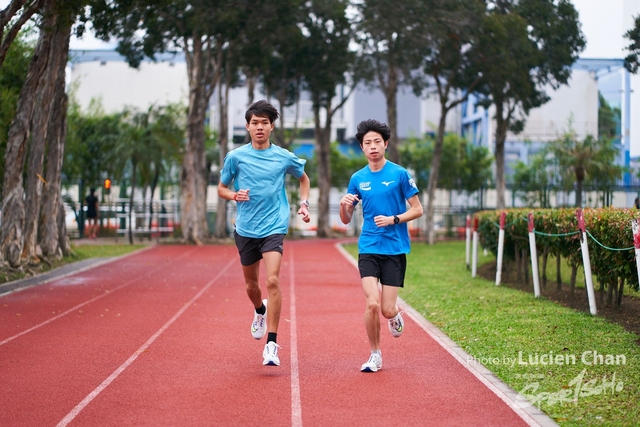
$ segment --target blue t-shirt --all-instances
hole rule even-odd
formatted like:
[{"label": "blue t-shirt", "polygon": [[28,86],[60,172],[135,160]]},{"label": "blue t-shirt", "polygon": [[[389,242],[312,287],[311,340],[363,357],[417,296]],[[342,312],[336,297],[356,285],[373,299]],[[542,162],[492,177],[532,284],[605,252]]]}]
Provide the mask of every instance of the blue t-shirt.
[{"label": "blue t-shirt", "polygon": [[242,237],[261,238],[275,234],[287,234],[288,230],[290,209],[285,188],[285,177],[287,173],[299,179],[303,174],[306,160],[300,159],[291,152],[273,144],[264,150],[257,150],[249,143],[228,153],[224,160],[220,178],[222,183],[228,187],[233,181],[233,186],[236,192],[240,189],[249,189],[249,196],[250,200],[237,203],[237,209],[235,229]]},{"label": "blue t-shirt", "polygon": [[361,234],[358,243],[359,253],[369,254],[390,255],[406,254],[410,252],[410,241],[406,222],[379,228],[374,221],[374,217],[380,215],[390,216],[399,215],[407,211],[406,200],[410,198],[419,192],[415,183],[406,169],[388,160],[381,170],[374,172],[367,166],[353,174],[349,182],[348,193],[357,195],[362,204],[364,221]]}]

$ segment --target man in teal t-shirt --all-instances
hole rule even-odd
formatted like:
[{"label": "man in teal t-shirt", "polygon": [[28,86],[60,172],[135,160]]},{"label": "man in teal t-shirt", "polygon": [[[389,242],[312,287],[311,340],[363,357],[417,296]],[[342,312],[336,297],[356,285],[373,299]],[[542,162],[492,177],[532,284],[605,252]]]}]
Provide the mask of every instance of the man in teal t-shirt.
[{"label": "man in teal t-shirt", "polygon": [[[346,195],[340,200],[340,217],[343,223],[347,224],[351,221],[355,205],[361,201],[364,221],[358,244],[359,249],[358,264],[362,285],[366,300],[365,325],[371,349],[371,354],[368,361],[360,367],[362,372],[375,372],[381,369],[382,365],[380,346],[380,312],[387,320],[391,334],[395,337],[400,337],[404,327],[402,315],[397,306],[398,288],[403,287],[406,268],[406,255],[410,250],[410,240],[406,223],[421,216],[423,211],[418,195],[419,191],[406,169],[386,159],[385,154],[390,136],[390,129],[386,124],[370,119],[358,124],[356,136],[369,164],[352,175]],[[379,281],[381,285],[381,291],[377,286]]]},{"label": "man in teal t-shirt", "polygon": [[[309,223],[308,201],[310,181],[304,170],[305,160],[300,159],[292,153],[271,143],[269,139],[279,114],[276,108],[263,99],[252,104],[245,115],[251,142],[228,153],[224,160],[217,192],[220,197],[238,202],[234,237],[239,253],[249,298],[256,309],[251,327],[252,337],[260,340],[267,332],[267,340],[263,353],[263,365],[279,366],[277,336],[282,300],[279,284],[279,274],[283,250],[284,238],[288,231],[290,208],[285,189],[286,174],[292,175],[300,181],[299,193],[302,201],[297,212],[305,222]],[[265,261],[268,298],[263,300],[259,280],[260,259]]]}]

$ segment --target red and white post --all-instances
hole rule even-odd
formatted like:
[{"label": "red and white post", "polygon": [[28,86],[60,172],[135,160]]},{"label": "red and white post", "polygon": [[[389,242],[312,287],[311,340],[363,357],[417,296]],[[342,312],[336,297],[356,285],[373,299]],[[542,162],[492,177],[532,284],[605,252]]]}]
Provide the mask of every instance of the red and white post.
[{"label": "red and white post", "polygon": [[632,222],[632,227],[634,243],[636,264],[638,277],[640,283],[640,225],[638,219],[634,219]]},{"label": "red and white post", "polygon": [[596,315],[597,311],[591,270],[587,238],[586,230],[583,213],[581,209],[577,209],[576,212],[580,234],[582,258],[583,258],[584,272],[589,303],[590,311],[591,315]]},{"label": "red and white post", "polygon": [[498,247],[497,256],[496,277],[495,282],[496,286],[501,285],[501,277],[503,261],[504,247],[504,237],[505,233],[504,226],[505,228],[506,213],[502,211],[500,215],[499,226]]},{"label": "red and white post", "polygon": [[470,263],[471,241],[471,216],[467,214],[466,219],[466,266],[468,270],[470,267]]},{"label": "red and white post", "polygon": [[533,213],[530,212],[528,215],[528,228],[529,240],[531,263],[533,280],[534,288],[534,294],[537,299],[540,295],[540,290],[539,279],[538,264],[536,243],[535,236],[535,230],[533,217]]},{"label": "red and white post", "polygon": [[472,261],[472,277],[476,277],[477,268],[478,248],[478,225],[479,219],[474,217],[473,236]]}]

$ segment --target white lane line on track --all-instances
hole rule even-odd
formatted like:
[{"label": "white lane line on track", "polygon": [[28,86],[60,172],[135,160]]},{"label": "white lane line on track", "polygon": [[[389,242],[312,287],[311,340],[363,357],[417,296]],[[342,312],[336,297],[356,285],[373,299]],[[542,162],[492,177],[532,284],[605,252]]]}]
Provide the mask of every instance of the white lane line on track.
[{"label": "white lane line on track", "polygon": [[295,291],[294,262],[292,253],[290,263],[290,341],[291,349],[290,353],[291,357],[291,419],[292,427],[302,427],[302,414],[300,390],[299,371],[297,344],[296,306]]},{"label": "white lane line on track", "polygon": [[[416,310],[407,304],[402,298],[398,297],[398,303],[414,322],[419,326],[433,339],[491,391],[504,402],[522,419],[530,426],[537,427],[558,426],[553,420],[534,406],[521,404],[522,399],[518,399],[518,393],[500,380],[491,372],[478,362],[472,365],[469,361],[474,359],[438,328],[426,319]],[[358,268],[357,261],[342,247],[342,243],[336,243],[335,247],[352,265]]]},{"label": "white lane line on track", "polygon": [[80,412],[106,388],[126,369],[166,330],[196,301],[234,264],[238,261],[233,257],[222,270],[210,281],[165,324],[136,351],[119,367],[95,389],[88,395],[59,422],[56,427],[62,427],[67,425],[77,417]]},{"label": "white lane line on track", "polygon": [[[100,295],[75,306],[43,322],[12,336],[0,341],[0,346],[1,346],[11,341],[48,324],[70,313],[75,311],[84,306],[87,305],[128,286],[135,282],[148,276],[166,267],[168,265],[164,264],[153,270],[148,272],[137,278],[132,279],[125,283]],[[194,251],[195,249],[192,250],[183,254],[175,259],[176,261]]]}]

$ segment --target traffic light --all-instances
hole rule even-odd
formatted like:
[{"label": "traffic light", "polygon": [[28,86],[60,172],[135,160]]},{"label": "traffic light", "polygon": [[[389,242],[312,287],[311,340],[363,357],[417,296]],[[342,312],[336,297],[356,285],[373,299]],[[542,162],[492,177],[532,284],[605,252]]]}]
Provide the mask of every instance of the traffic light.
[{"label": "traffic light", "polygon": [[112,186],[112,181],[108,178],[107,177],[104,181],[103,185],[105,192],[106,195],[110,194],[111,184]]}]

